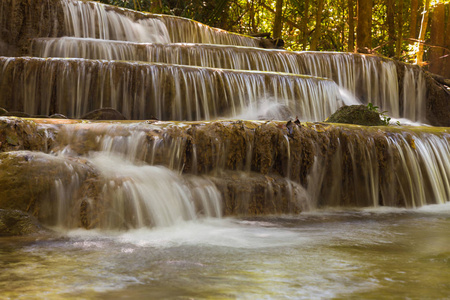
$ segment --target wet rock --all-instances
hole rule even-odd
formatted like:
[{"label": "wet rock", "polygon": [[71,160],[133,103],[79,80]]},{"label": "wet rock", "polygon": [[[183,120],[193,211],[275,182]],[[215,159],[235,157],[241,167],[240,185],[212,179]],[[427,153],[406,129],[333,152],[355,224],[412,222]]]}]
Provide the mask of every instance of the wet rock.
[{"label": "wet rock", "polygon": [[57,209],[58,211],[57,200],[63,198],[69,201],[77,197],[78,187],[92,171],[92,168],[81,160],[62,158],[38,152],[22,151],[14,151],[10,152],[0,153],[0,209],[16,209],[28,212],[38,217],[39,220],[45,220],[47,224],[52,222],[54,218],[58,216]]},{"label": "wet rock", "polygon": [[102,108],[90,112],[85,115],[81,117],[81,119],[92,120],[126,120],[125,116],[123,114],[116,110],[112,108]]},{"label": "wet rock", "polygon": [[438,82],[429,74],[425,74],[426,83],[427,89],[427,104],[426,102],[427,116],[426,114],[427,119],[432,125],[437,126],[441,126],[450,127],[450,89],[449,87]]},{"label": "wet rock", "polygon": [[40,119],[50,118],[48,117],[50,116],[45,115],[32,115],[31,118]]},{"label": "wet rock", "polygon": [[68,119],[65,115],[61,114],[54,114],[50,116],[50,118],[57,119]]},{"label": "wet rock", "polygon": [[219,177],[212,177],[210,178],[216,185],[222,196],[224,208],[224,215],[235,215],[248,216],[274,214],[297,214],[309,208],[309,203],[306,191],[300,185],[278,175],[264,175],[256,173],[234,172],[222,172]]},{"label": "wet rock", "polygon": [[2,116],[0,119],[0,152],[19,150],[46,151],[48,140],[43,129],[39,129],[33,121],[14,118],[7,118]]},{"label": "wet rock", "polygon": [[2,116],[6,113],[7,113],[9,112],[5,109],[0,107],[0,116]]},{"label": "wet rock", "polygon": [[38,37],[44,37],[61,36],[64,22],[64,16],[61,2],[57,0],[36,0],[32,1],[18,0],[2,0],[2,8],[0,11],[0,20],[6,20],[1,22],[0,41],[0,56],[14,56],[29,55],[30,51],[31,39]]},{"label": "wet rock", "polygon": [[326,122],[331,123],[340,123],[361,125],[368,126],[380,126],[384,125],[379,113],[373,110],[370,110],[367,106],[363,105],[353,105],[349,106],[344,106],[340,108],[327,119]]},{"label": "wet rock", "polygon": [[30,115],[24,112],[12,111],[11,112],[7,112],[2,115],[2,116],[7,117],[7,116],[12,117],[29,118],[30,116]]},{"label": "wet rock", "polygon": [[18,210],[10,210],[0,209],[0,237],[5,236],[19,236],[35,234],[41,232],[45,230],[34,217],[22,211]]}]

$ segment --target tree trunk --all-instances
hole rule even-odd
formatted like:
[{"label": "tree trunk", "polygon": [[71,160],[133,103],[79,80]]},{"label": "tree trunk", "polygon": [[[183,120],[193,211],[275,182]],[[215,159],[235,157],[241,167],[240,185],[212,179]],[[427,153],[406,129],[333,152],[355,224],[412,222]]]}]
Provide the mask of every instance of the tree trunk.
[{"label": "tree trunk", "polygon": [[410,44],[414,44],[415,43],[413,40],[416,39],[417,18],[418,12],[418,0],[411,0],[411,4],[410,21],[409,38],[414,39],[412,40],[410,40]]},{"label": "tree trunk", "polygon": [[[445,46],[446,50],[445,53],[446,57],[443,59],[442,70],[442,76],[446,78],[450,79],[450,38],[448,38],[450,35],[450,18],[447,19],[447,20],[445,36],[447,37],[445,42]],[[447,7],[450,11],[450,4],[447,3]]]},{"label": "tree trunk", "polygon": [[255,5],[254,0],[250,0],[248,1],[249,19],[249,27],[251,28],[251,32],[254,33],[258,32],[257,31],[255,19]]},{"label": "tree trunk", "polygon": [[395,1],[393,0],[387,0],[386,8],[387,12],[387,16],[386,21],[388,29],[387,28],[388,33],[387,54],[389,57],[393,57],[395,53],[394,49],[395,33],[395,16],[394,12],[395,8]]},{"label": "tree trunk", "polygon": [[276,39],[280,39],[281,37],[282,29],[283,25],[282,20],[282,14],[283,0],[277,0],[276,3],[275,17],[274,21],[273,34],[273,38]]},{"label": "tree trunk", "polygon": [[396,50],[396,57],[398,57],[399,58],[402,54],[403,33],[403,7],[404,2],[403,0],[399,0],[398,4],[397,23],[397,31]]},{"label": "tree trunk", "polygon": [[422,67],[423,63],[424,45],[426,32],[428,23],[429,12],[430,0],[425,0],[424,10],[422,14],[422,18],[420,30],[418,40],[419,40],[416,45],[417,49],[416,60],[416,64],[417,64]]},{"label": "tree trunk", "polygon": [[445,7],[444,3],[438,3],[435,7],[433,13],[431,21],[430,36],[430,44],[438,47],[432,47],[431,50],[429,62],[429,71],[436,74],[442,75],[443,58],[441,58],[445,53],[444,49],[445,45]]},{"label": "tree trunk", "polygon": [[317,49],[318,42],[320,38],[321,34],[321,21],[323,12],[324,0],[318,0],[318,5],[316,17],[316,24],[313,38],[311,42],[311,47],[309,48],[313,51],[316,51]]},{"label": "tree trunk", "polygon": [[353,0],[348,0],[348,20],[349,28],[348,47],[348,52],[353,52],[354,50],[355,37],[354,34],[354,4]]},{"label": "tree trunk", "polygon": [[305,6],[304,13],[303,17],[301,21],[301,31],[303,36],[302,43],[302,49],[305,50],[306,50],[307,46],[308,38],[307,26],[309,17],[309,8],[310,0],[305,0]]},{"label": "tree trunk", "polygon": [[356,42],[358,50],[365,48],[370,49],[372,48],[371,41],[372,14],[372,0],[358,0],[357,23],[357,40]]}]

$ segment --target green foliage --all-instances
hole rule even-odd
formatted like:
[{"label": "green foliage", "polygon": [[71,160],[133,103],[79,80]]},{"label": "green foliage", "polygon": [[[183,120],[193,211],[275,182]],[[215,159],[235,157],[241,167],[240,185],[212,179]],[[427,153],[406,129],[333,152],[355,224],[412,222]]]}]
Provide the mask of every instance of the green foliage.
[{"label": "green foliage", "polygon": [[[378,106],[374,106],[372,103],[368,103],[367,108],[371,111],[375,112],[379,114],[380,118],[382,121],[383,125],[387,126],[391,124],[390,123],[391,118],[387,115],[386,116],[387,111],[379,112],[379,108]],[[398,121],[396,122],[399,123]],[[396,124],[398,125],[400,124]]]},{"label": "green foliage", "polygon": [[[98,0],[101,2],[127,8],[155,13],[169,14],[193,19],[211,26],[243,34],[262,33],[272,33],[274,22],[275,0],[213,0],[209,1],[199,0]],[[283,24],[282,37],[285,42],[285,48],[289,50],[309,50],[316,26],[317,0],[283,0]],[[324,6],[321,22],[321,34],[317,44],[317,50],[336,51],[347,51],[349,47],[349,3],[353,5],[355,32],[356,30],[356,22],[357,0],[324,0]],[[387,26],[387,17],[386,0],[373,0],[372,31],[372,48],[375,52],[386,56],[390,53]],[[408,62],[412,59],[414,54],[408,41],[411,14],[415,13],[419,17],[416,26],[416,32],[419,31],[421,15],[423,4],[421,0],[417,12],[410,12],[411,0],[403,0],[402,19],[402,39],[400,55],[399,59]],[[399,21],[397,17],[400,16],[399,3],[395,0],[395,27],[397,31]],[[429,36],[429,31],[427,31],[427,39]],[[425,52],[425,60],[428,52]]]}]

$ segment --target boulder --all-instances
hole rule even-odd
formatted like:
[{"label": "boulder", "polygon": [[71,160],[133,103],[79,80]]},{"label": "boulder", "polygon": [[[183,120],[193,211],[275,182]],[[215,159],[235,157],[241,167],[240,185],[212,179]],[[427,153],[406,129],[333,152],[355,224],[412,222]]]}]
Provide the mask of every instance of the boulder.
[{"label": "boulder", "polygon": [[360,125],[369,126],[379,126],[386,125],[380,117],[380,113],[374,110],[369,109],[366,105],[352,105],[350,106],[344,106],[340,108],[327,119],[326,122],[331,123],[339,123]]},{"label": "boulder", "polygon": [[45,230],[34,217],[22,211],[18,210],[10,210],[0,209],[0,237],[9,236],[20,236],[34,234],[42,232]]}]

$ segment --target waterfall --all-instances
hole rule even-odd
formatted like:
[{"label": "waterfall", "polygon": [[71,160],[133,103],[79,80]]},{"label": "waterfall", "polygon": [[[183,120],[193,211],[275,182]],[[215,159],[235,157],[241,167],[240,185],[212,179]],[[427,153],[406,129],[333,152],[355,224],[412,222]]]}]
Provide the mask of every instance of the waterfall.
[{"label": "waterfall", "polygon": [[91,2],[87,3],[79,1],[62,1],[65,18],[66,32],[75,37],[90,38],[97,38],[111,40],[125,40],[139,42],[145,42],[168,43],[170,42],[169,34],[164,23],[157,19],[150,18],[134,21],[124,15],[119,14],[112,10],[108,10],[106,6],[96,2]]},{"label": "waterfall", "polygon": [[323,120],[342,105],[339,89],[334,82],[312,77],[262,72],[249,72],[157,64],[144,64],[129,62],[107,61],[99,61],[75,59],[0,58],[0,75],[3,79],[1,84],[2,92],[0,104],[10,101],[15,105],[14,109],[24,111],[33,115],[49,115],[56,112],[61,113],[69,117],[80,117],[92,110],[103,107],[112,107],[119,110],[129,119],[148,119],[154,116],[163,120],[203,120],[216,119],[220,117],[233,118],[246,111],[256,109],[269,99],[285,107],[287,117],[298,115],[303,120]]},{"label": "waterfall", "polygon": [[100,152],[89,160],[101,173],[102,182],[101,186],[102,190],[97,197],[103,199],[102,207],[98,209],[98,223],[90,225],[102,228],[130,228],[171,226],[183,221],[195,220],[199,214],[205,217],[221,217],[222,213],[221,204],[221,197],[215,185],[207,179],[193,176],[186,178],[164,167],[159,166],[137,165],[131,164],[122,157]]},{"label": "waterfall", "polygon": [[[426,78],[421,69],[377,56],[352,53],[318,52],[298,52],[257,48],[260,40],[213,28],[184,18],[135,12],[95,2],[68,0],[53,0],[55,9],[45,15],[40,8],[33,17],[33,3],[17,0],[26,10],[16,27],[28,33],[21,39],[15,38],[7,48],[13,52],[22,49],[35,57],[0,57],[0,107],[11,111],[26,112],[33,117],[29,120],[0,116],[0,176],[0,198],[0,205],[6,198],[20,209],[34,212],[44,224],[73,228],[123,229],[171,226],[185,221],[227,215],[254,216],[272,214],[293,214],[324,207],[363,207],[392,206],[414,208],[429,204],[443,204],[450,198],[450,135],[447,128],[383,126],[369,127],[321,123],[344,104],[371,103],[395,117],[425,122],[427,106]],[[76,120],[98,108],[114,108],[129,120],[120,122]],[[73,120],[37,119],[56,113],[63,114]],[[1,3],[0,16],[8,15],[9,6]],[[46,26],[34,25],[33,19],[42,17]],[[14,32],[1,20],[4,32]]]},{"label": "waterfall", "polygon": [[[138,123],[126,125],[114,125],[100,124],[96,125],[80,124],[66,125],[60,129],[54,144],[59,145],[55,150],[64,149],[63,153],[74,155],[86,155],[93,150],[119,155],[140,165],[161,165],[181,173],[207,174],[213,178],[220,177],[222,181],[216,182],[224,188],[233,188],[239,194],[246,190],[238,185],[241,180],[233,181],[227,172],[240,172],[239,177],[247,187],[253,179],[252,171],[268,175],[277,188],[283,187],[287,191],[298,184],[307,186],[307,191],[298,191],[287,198],[304,197],[299,206],[305,208],[331,206],[392,206],[415,207],[436,203],[445,203],[450,196],[450,135],[446,130],[435,134],[433,130],[413,129],[390,129],[383,132],[372,128],[326,126],[313,123],[293,128],[291,133],[277,123],[252,122],[228,122],[219,121],[198,126],[194,123]],[[283,183],[277,177],[290,179]],[[264,194],[273,192],[269,188]]]},{"label": "waterfall", "polygon": [[364,103],[373,103],[394,118],[405,118],[415,121],[425,121],[425,115],[415,112],[423,111],[424,97],[426,90],[422,72],[418,72],[411,68],[405,68],[403,88],[400,92],[396,65],[393,61],[374,56],[365,56],[347,53],[319,52],[291,52],[279,50],[268,50],[242,47],[215,45],[183,44],[146,44],[70,38],[61,39],[39,39],[34,41],[34,54],[43,57],[80,57],[92,59],[131,60],[229,69],[283,72],[297,74],[303,74],[332,79],[341,87],[354,95]]},{"label": "waterfall", "polygon": [[258,46],[258,41],[252,38],[230,33],[219,29],[211,28],[203,24],[190,20],[178,17],[157,15],[140,13],[95,2],[88,2],[72,0],[61,0],[65,18],[65,29],[66,35],[75,37],[104,39],[109,40],[119,40],[139,42],[154,42],[158,43],[181,42],[221,44],[253,46]]}]

